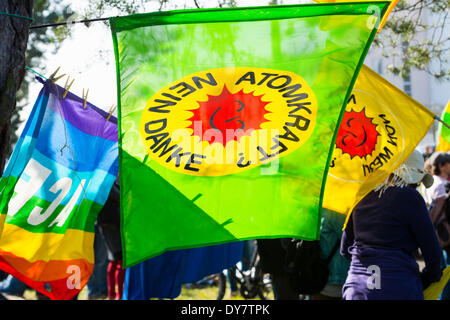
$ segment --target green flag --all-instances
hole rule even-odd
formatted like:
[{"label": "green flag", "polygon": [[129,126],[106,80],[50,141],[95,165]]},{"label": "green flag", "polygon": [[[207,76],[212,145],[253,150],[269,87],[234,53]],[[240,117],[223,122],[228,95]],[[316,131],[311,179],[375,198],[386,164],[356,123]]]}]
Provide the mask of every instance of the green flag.
[{"label": "green flag", "polygon": [[390,2],[366,2],[343,4],[319,4],[241,8],[185,10],[134,15],[111,19],[117,69],[119,124],[121,199],[124,264],[128,267],[169,250],[197,247],[246,239],[292,237],[317,240],[320,225],[322,196],[336,132],[355,79],[376,32],[371,14],[375,5],[383,13]]}]

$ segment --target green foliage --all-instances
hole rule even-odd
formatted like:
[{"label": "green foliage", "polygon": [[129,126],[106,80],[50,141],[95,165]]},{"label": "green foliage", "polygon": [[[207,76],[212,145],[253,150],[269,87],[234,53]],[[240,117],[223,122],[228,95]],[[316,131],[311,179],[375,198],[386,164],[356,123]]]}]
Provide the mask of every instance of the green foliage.
[{"label": "green foliage", "polygon": [[[448,67],[449,37],[444,31],[444,26],[448,23],[449,15],[450,0],[400,0],[390,16],[384,28],[374,40],[374,45],[382,49],[384,56],[392,59],[392,64],[387,66],[388,71],[406,78],[412,68],[425,71],[438,79],[445,81],[450,79],[450,71]],[[107,11],[113,10],[118,14],[129,14],[146,11],[149,3],[159,3],[159,10],[166,10],[179,9],[173,0],[143,0],[139,1],[103,0],[89,0],[89,6],[85,14],[90,17],[99,17]],[[185,0],[183,8],[228,7],[236,7],[240,0]],[[267,4],[274,5],[282,3],[282,1],[272,0],[267,0]]]},{"label": "green foliage", "polygon": [[144,3],[150,1],[134,1],[112,0],[89,0],[87,7],[84,14],[90,18],[94,18],[103,17],[105,13],[110,11],[112,9],[116,9],[114,14],[119,14],[123,15],[124,13],[128,14],[132,14],[137,13]]},{"label": "green foliage", "polygon": [[[26,65],[45,72],[46,68],[44,56],[45,52],[49,49],[53,49],[54,53],[58,50],[63,41],[70,36],[69,29],[64,26],[53,28],[44,28],[30,29],[27,51],[26,52]],[[70,7],[62,5],[63,0],[35,0],[33,12],[33,17],[34,21],[32,25],[38,25],[62,22],[66,20],[70,15]],[[17,95],[17,100],[22,104],[27,103],[26,99],[28,95],[28,84],[33,81],[34,75],[27,72],[21,87]]]},{"label": "green foliage", "polygon": [[[62,26],[55,28],[44,28],[30,29],[27,51],[26,50],[25,61],[26,65],[46,73],[46,66],[44,56],[45,52],[51,47],[56,52],[64,40],[70,36],[69,28]],[[35,0],[33,11],[33,25],[38,25],[61,22],[66,20],[70,15],[70,7],[62,5],[63,0]],[[34,75],[30,72],[26,72],[20,88],[16,95],[17,105],[11,119],[11,127],[10,146],[9,155],[12,151],[12,146],[18,141],[17,130],[21,123],[19,112],[31,101],[28,100],[29,84],[34,81]]]},{"label": "green foliage", "polygon": [[[450,0],[400,0],[390,16],[384,28],[374,40],[374,45],[382,49],[384,55],[393,61],[386,68],[391,72],[406,78],[412,68],[425,71],[440,80],[446,81],[450,80],[449,60],[449,36],[443,27],[448,24]],[[132,14],[146,11],[149,4],[157,4],[160,10],[181,9],[173,0],[142,0],[138,1],[126,0],[89,0],[85,12],[76,14],[76,18],[97,18],[107,16]],[[70,37],[70,29],[65,26],[31,29],[26,56],[26,65],[36,68],[47,73],[44,56],[45,51],[51,49],[56,52],[64,40]],[[68,5],[64,5],[62,0],[35,0],[33,25],[37,25],[67,21],[73,13]],[[19,111],[27,104],[28,88],[29,83],[33,81],[34,75],[27,72],[17,96],[18,105],[12,118],[12,128],[11,145],[18,141],[15,132],[20,124]],[[225,7],[234,7],[238,5],[239,0],[186,0],[182,8]],[[267,4],[275,5],[281,2],[276,0],[267,0]]]},{"label": "green foliage", "polygon": [[127,0],[129,1],[119,0],[89,0],[88,5],[84,13],[88,18],[93,18],[102,16],[108,12],[108,16],[115,15],[122,15],[147,12],[149,7],[153,4],[153,7],[157,6],[159,11],[179,9],[216,7],[236,7],[238,0],[187,0],[183,3],[170,0],[147,0],[135,1]]},{"label": "green foliage", "polygon": [[448,65],[450,39],[448,33],[448,29],[445,33],[445,26],[449,27],[449,14],[450,0],[400,0],[389,17],[386,24],[374,42],[375,45],[381,48],[385,57],[389,57],[393,63],[387,67],[389,71],[404,78],[408,75],[409,71],[413,68],[425,71],[439,80],[446,81],[450,80],[450,71]]}]

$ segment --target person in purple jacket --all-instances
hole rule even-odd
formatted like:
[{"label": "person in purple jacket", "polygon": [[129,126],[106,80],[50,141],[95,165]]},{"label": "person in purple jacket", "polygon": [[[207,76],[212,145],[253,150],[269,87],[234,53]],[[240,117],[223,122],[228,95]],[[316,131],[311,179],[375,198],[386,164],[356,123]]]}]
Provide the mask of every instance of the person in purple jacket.
[{"label": "person in purple jacket", "polygon": [[[433,177],[424,171],[424,160],[422,154],[415,150],[409,158],[383,182],[361,200],[353,210],[342,236],[340,252],[345,257],[352,260],[347,278],[342,290],[344,300],[424,300],[423,290],[433,282],[439,281],[442,274],[441,267],[441,249],[426,207],[425,201],[416,189],[418,185],[422,182],[427,189],[433,182]],[[415,254],[420,247],[426,267],[421,272],[415,258]]]}]

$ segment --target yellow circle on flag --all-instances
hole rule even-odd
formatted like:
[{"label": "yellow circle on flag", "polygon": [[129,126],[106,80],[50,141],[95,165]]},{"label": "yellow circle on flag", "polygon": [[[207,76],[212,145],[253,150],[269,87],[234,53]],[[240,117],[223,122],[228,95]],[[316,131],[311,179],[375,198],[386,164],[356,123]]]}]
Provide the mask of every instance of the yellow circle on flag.
[{"label": "yellow circle on flag", "polygon": [[404,151],[405,144],[404,137],[400,123],[388,106],[381,103],[376,97],[369,93],[358,89],[354,89],[345,111],[337,136],[329,173],[332,177],[348,182],[363,183],[370,173],[372,180],[378,174],[392,171],[392,169],[402,158]]},{"label": "yellow circle on flag", "polygon": [[186,174],[204,176],[219,176],[235,173],[268,163],[292,152],[306,142],[314,130],[317,112],[317,100],[312,90],[303,78],[293,72],[260,68],[236,67],[228,67],[197,72],[184,77],[169,84],[154,94],[148,101],[141,118],[140,132],[146,151],[151,159],[172,170]]}]

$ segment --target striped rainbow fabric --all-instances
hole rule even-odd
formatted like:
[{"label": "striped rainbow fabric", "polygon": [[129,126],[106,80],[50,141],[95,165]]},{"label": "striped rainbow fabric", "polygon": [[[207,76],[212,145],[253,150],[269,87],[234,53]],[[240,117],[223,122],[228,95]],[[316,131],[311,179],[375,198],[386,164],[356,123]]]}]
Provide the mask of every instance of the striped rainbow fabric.
[{"label": "striped rainbow fabric", "polygon": [[69,92],[63,99],[64,88],[38,78],[43,83],[43,87],[36,101],[2,178],[0,180],[0,269],[4,270],[31,287],[53,299],[71,299],[85,286],[92,272],[94,263],[93,243],[94,237],[94,226],[98,213],[106,201],[111,187],[118,174],[118,143],[117,118],[111,117],[106,121],[109,114],[89,103],[83,108],[83,99]]},{"label": "striped rainbow fabric", "polygon": [[[438,133],[438,142],[437,144],[436,151],[450,152],[450,129],[440,123],[439,122]],[[446,107],[443,111],[442,114],[442,118],[441,118],[445,123],[450,124],[450,99]]]}]

